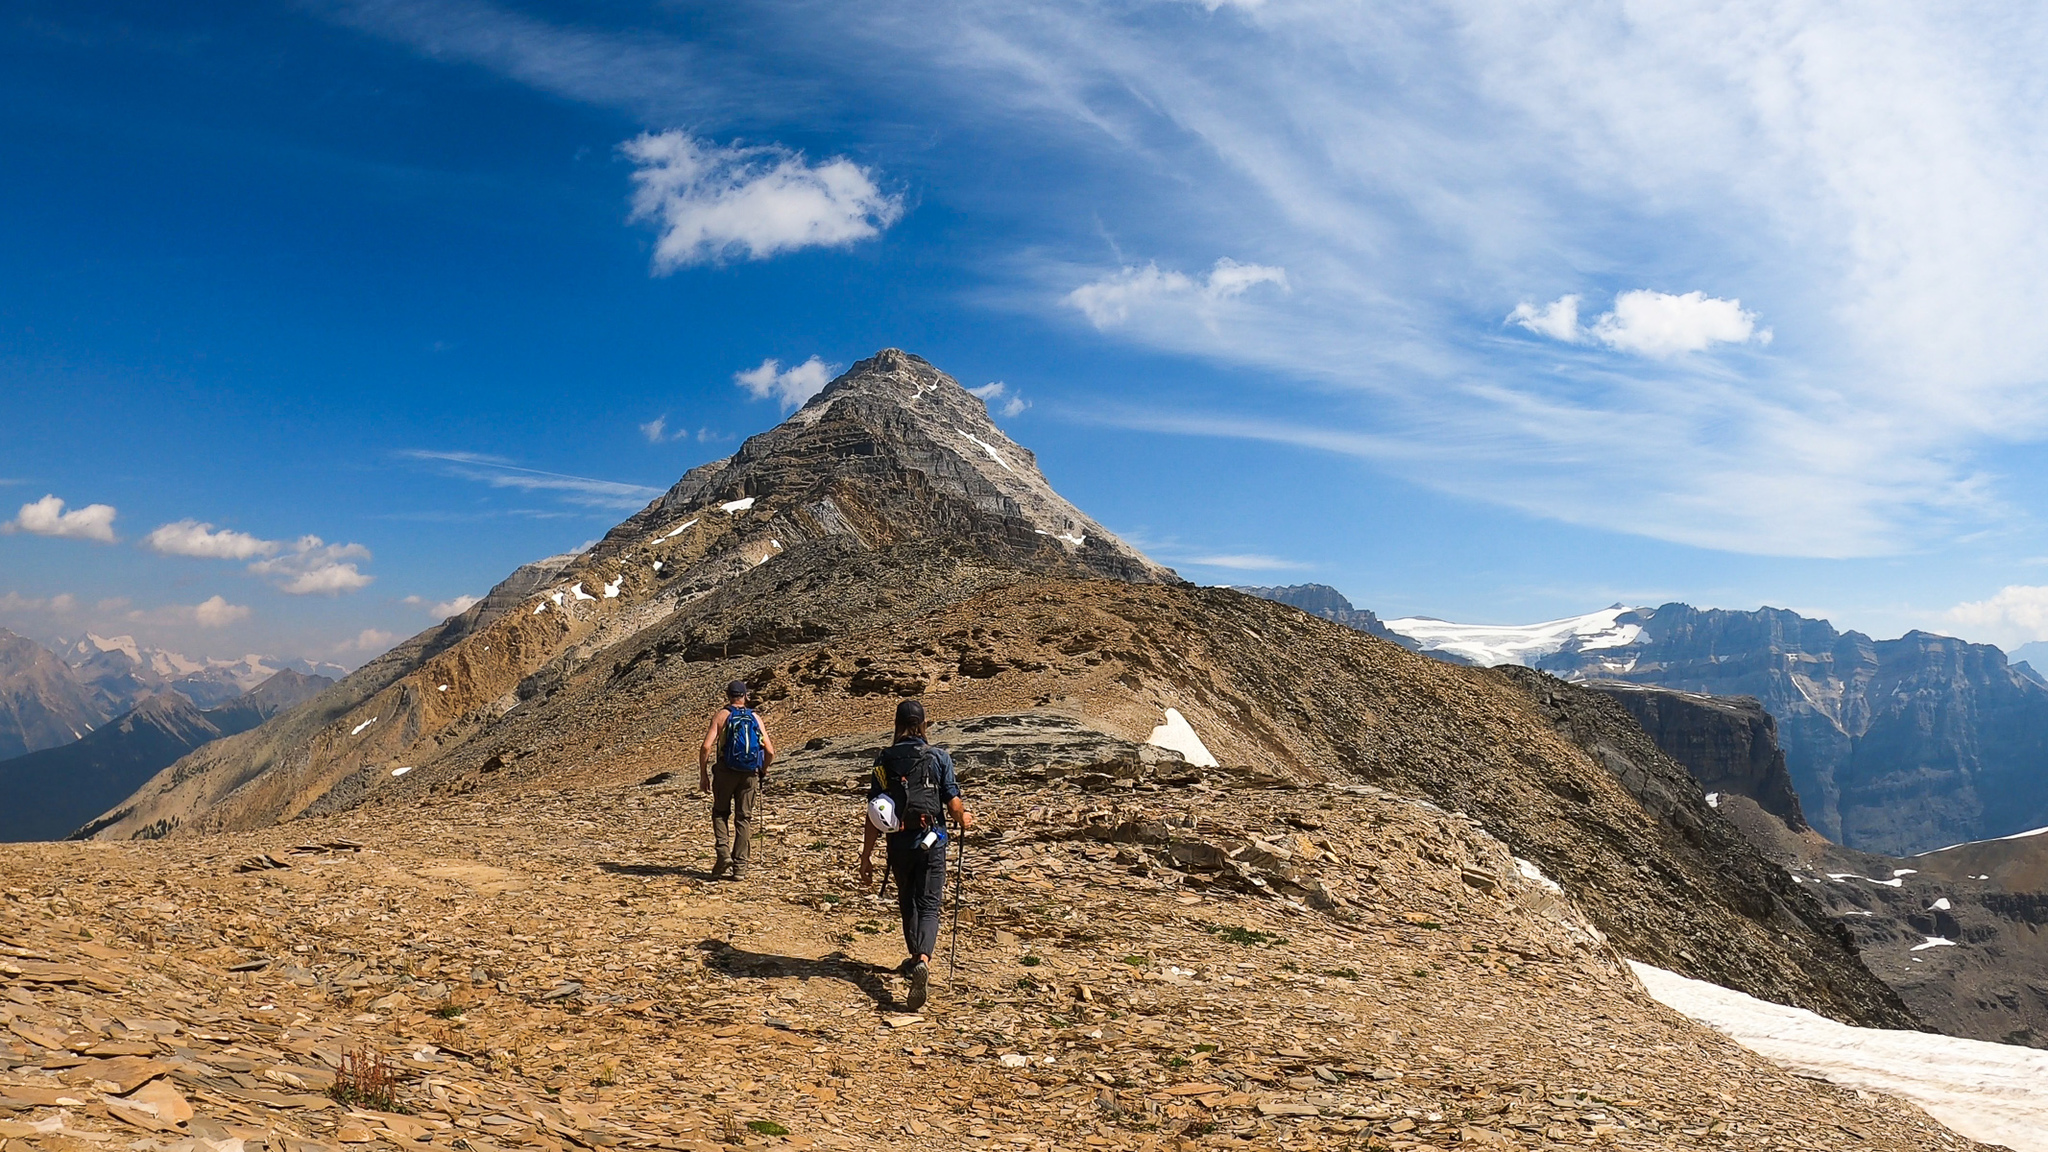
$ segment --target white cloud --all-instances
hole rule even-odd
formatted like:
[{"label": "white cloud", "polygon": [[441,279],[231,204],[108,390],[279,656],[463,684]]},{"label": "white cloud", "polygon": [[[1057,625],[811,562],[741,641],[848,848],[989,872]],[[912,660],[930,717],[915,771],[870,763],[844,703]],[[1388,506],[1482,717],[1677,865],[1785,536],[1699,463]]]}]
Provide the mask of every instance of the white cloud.
[{"label": "white cloud", "polygon": [[1261,554],[1215,554],[1177,558],[1175,562],[1194,565],[1245,571],[1290,570],[1308,569],[1310,565]]},{"label": "white cloud", "polygon": [[356,653],[380,654],[390,649],[399,638],[395,633],[380,629],[370,628],[362,630],[357,636],[338,644],[335,651],[339,654]]},{"label": "white cloud", "polygon": [[[1031,406],[1031,402],[1020,395],[1010,392],[1007,385],[1003,382],[999,381],[968,389],[970,393],[982,399],[990,406],[992,411],[998,411],[1004,418],[1012,418],[1020,414]],[[1003,401],[998,409],[995,403],[999,399]]]},{"label": "white cloud", "polygon": [[436,618],[443,619],[463,613],[480,601],[480,597],[464,594],[449,600],[435,603],[428,608],[428,613]]},{"label": "white cloud", "polygon": [[275,555],[283,547],[279,542],[263,540],[248,534],[226,529],[215,530],[212,524],[188,519],[162,525],[150,532],[142,541],[146,546],[161,554],[236,560]]},{"label": "white cloud", "polygon": [[27,597],[11,590],[0,595],[0,615],[65,615],[75,610],[79,604],[71,593],[60,593],[49,598]]},{"label": "white cloud", "polygon": [[53,495],[47,495],[38,501],[22,505],[16,518],[0,525],[0,532],[24,532],[42,536],[82,539],[111,544],[115,539],[111,524],[116,516],[116,508],[105,504],[93,504],[65,512],[65,501]]},{"label": "white cloud", "polygon": [[666,416],[638,425],[639,429],[649,443],[658,444],[670,438],[666,434]]},{"label": "white cloud", "polygon": [[258,561],[249,565],[248,571],[272,581],[279,590],[291,595],[332,594],[356,591],[371,584],[375,577],[360,572],[356,562],[371,559],[370,551],[358,543],[327,545],[319,536],[307,535],[292,543],[288,552],[271,559]]},{"label": "white cloud", "polygon": [[247,606],[229,604],[223,596],[217,594],[191,608],[193,620],[201,627],[218,628],[248,618],[252,610]]},{"label": "white cloud", "polygon": [[1528,302],[1519,303],[1507,319],[1533,332],[1564,342],[1578,342],[1582,337],[1578,321],[1578,308],[1581,298],[1576,295],[1567,295],[1539,309]]},{"label": "white cloud", "polygon": [[[188,518],[158,526],[142,542],[159,554],[233,560],[260,558],[248,565],[248,572],[271,581],[280,590],[294,595],[353,592],[372,583],[375,577],[361,572],[357,563],[371,558],[370,550],[357,543],[329,545],[318,536],[307,535],[290,542],[268,540]],[[200,623],[212,625],[229,622],[223,611],[247,614],[248,610],[223,603]]]},{"label": "white cloud", "polygon": [[659,231],[653,265],[659,275],[687,265],[720,262],[739,256],[756,260],[809,247],[842,247],[877,235],[902,217],[902,200],[879,190],[870,171],[842,157],[809,166],[802,155],[778,146],[720,146],[674,130],[640,135],[619,147],[635,163],[632,219],[655,222]]},{"label": "white cloud", "polygon": [[1742,310],[1739,300],[1708,298],[1698,291],[1677,295],[1642,289],[1618,293],[1613,311],[1603,314],[1590,329],[1593,337],[1616,349],[1657,357],[1704,350],[1715,343],[1771,342],[1772,331],[1756,329],[1757,313]]},{"label": "white cloud", "polygon": [[2010,585],[1986,600],[1960,603],[1943,614],[1948,621],[1975,634],[1994,637],[1993,642],[2009,649],[2028,642],[2048,639],[2048,586]]},{"label": "white cloud", "polygon": [[815,395],[837,374],[838,366],[825,363],[814,355],[802,363],[784,370],[776,358],[765,359],[758,367],[733,374],[735,383],[747,390],[755,399],[776,399],[785,408],[798,407]]},{"label": "white cloud", "polygon": [[1134,311],[1166,305],[1207,309],[1238,298],[1257,285],[1271,284],[1286,292],[1290,287],[1285,269],[1254,264],[1243,264],[1221,257],[1204,277],[1191,277],[1178,271],[1162,271],[1152,261],[1141,267],[1129,266],[1069,291],[1064,300],[1082,312],[1098,330],[1126,324]]},{"label": "white cloud", "polygon": [[1743,310],[1739,300],[1710,298],[1698,291],[1679,295],[1641,289],[1617,293],[1614,309],[1601,315],[1590,327],[1582,330],[1577,319],[1581,297],[1570,294],[1540,308],[1528,302],[1519,303],[1506,321],[1561,342],[1576,343],[1592,338],[1614,349],[1657,358],[1700,351],[1718,343],[1772,342],[1772,330],[1756,328],[1757,313]]},{"label": "white cloud", "polygon": [[664,492],[658,488],[550,472],[517,465],[501,457],[478,453],[423,450],[407,450],[398,454],[406,458],[443,464],[450,474],[484,483],[492,487],[526,491],[555,493],[571,503],[603,509],[637,509]]}]

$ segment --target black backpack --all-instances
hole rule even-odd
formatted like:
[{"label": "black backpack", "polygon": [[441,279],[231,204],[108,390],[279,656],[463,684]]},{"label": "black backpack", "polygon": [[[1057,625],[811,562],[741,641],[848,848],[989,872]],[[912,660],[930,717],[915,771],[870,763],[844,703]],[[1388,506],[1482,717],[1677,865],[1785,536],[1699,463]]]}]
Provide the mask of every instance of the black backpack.
[{"label": "black backpack", "polygon": [[920,831],[943,826],[945,817],[945,801],[936,754],[928,744],[906,741],[891,746],[882,753],[879,762],[885,773],[888,793],[893,801],[905,831]]}]

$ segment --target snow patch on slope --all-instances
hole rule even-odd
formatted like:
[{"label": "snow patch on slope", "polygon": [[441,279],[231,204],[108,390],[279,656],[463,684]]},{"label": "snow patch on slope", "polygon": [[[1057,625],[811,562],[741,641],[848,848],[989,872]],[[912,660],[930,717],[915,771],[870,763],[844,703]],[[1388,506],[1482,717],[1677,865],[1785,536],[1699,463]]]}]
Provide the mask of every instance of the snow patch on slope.
[{"label": "snow patch on slope", "polygon": [[1165,722],[1153,730],[1147,740],[1148,744],[1180,753],[1188,764],[1199,767],[1217,767],[1218,762],[1187,721],[1177,709],[1169,707],[1165,709]]},{"label": "snow patch on slope", "polygon": [[1636,962],[1630,964],[1652,997],[1687,1017],[1711,1027],[1776,1063],[1819,1075],[1838,1084],[1893,1093],[1908,1098],[1956,1132],[1982,1142],[2003,1144],[2019,1152],[2048,1152],[2048,1051],[1910,1031],[1863,1028],[1841,1024],[1805,1010],[1782,1006]]},{"label": "snow patch on slope", "polygon": [[1626,647],[1639,641],[1643,630],[1639,624],[1619,622],[1618,617],[1639,610],[1617,605],[1594,613],[1528,625],[1511,626],[1456,623],[1424,617],[1411,617],[1385,621],[1386,628],[1413,640],[1426,652],[1445,652],[1487,667],[1502,664],[1530,665],[1535,659],[1567,649],[1586,651]]}]

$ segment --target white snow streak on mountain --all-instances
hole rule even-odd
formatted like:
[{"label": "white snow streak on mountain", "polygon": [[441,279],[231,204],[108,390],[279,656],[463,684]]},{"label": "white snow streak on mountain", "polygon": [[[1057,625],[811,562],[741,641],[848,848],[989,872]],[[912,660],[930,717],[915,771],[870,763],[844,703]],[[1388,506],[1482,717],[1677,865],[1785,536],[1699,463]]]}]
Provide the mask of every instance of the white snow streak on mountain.
[{"label": "white snow streak on mountain", "polygon": [[1704,1023],[1779,1064],[1820,1075],[1838,1084],[1893,1093],[1909,1099],[1956,1132],[1982,1142],[2003,1144],[2017,1152],[2048,1152],[2048,1051],[1919,1032],[1852,1027],[1804,1010],[1778,1005],[1640,963],[1630,964],[1652,997],[1691,1019]]},{"label": "white snow streak on mountain", "polygon": [[1444,651],[1489,667],[1501,664],[1528,664],[1534,659],[1571,647],[1578,651],[1625,647],[1641,637],[1640,625],[1617,623],[1619,616],[1637,610],[1617,605],[1594,613],[1529,625],[1503,626],[1456,623],[1424,617],[1410,617],[1386,621],[1386,628],[1415,640],[1426,651]]}]

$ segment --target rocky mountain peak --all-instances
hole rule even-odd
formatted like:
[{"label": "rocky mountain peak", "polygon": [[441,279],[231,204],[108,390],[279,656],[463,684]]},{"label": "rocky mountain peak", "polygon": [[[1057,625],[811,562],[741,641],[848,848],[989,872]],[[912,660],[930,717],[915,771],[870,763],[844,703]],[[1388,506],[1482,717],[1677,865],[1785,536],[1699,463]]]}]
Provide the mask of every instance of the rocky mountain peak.
[{"label": "rocky mountain peak", "polygon": [[919,356],[888,348],[852,366],[783,423],[746,441],[733,456],[695,468],[662,497],[609,534],[591,558],[605,559],[708,523],[728,530],[719,548],[732,561],[706,577],[714,581],[818,541],[865,551],[922,539],[964,544],[1003,564],[1141,583],[1178,582],[1178,577],[1124,542],[1058,494],[1040,471],[1034,453],[1011,440],[990,418],[984,402]]}]

